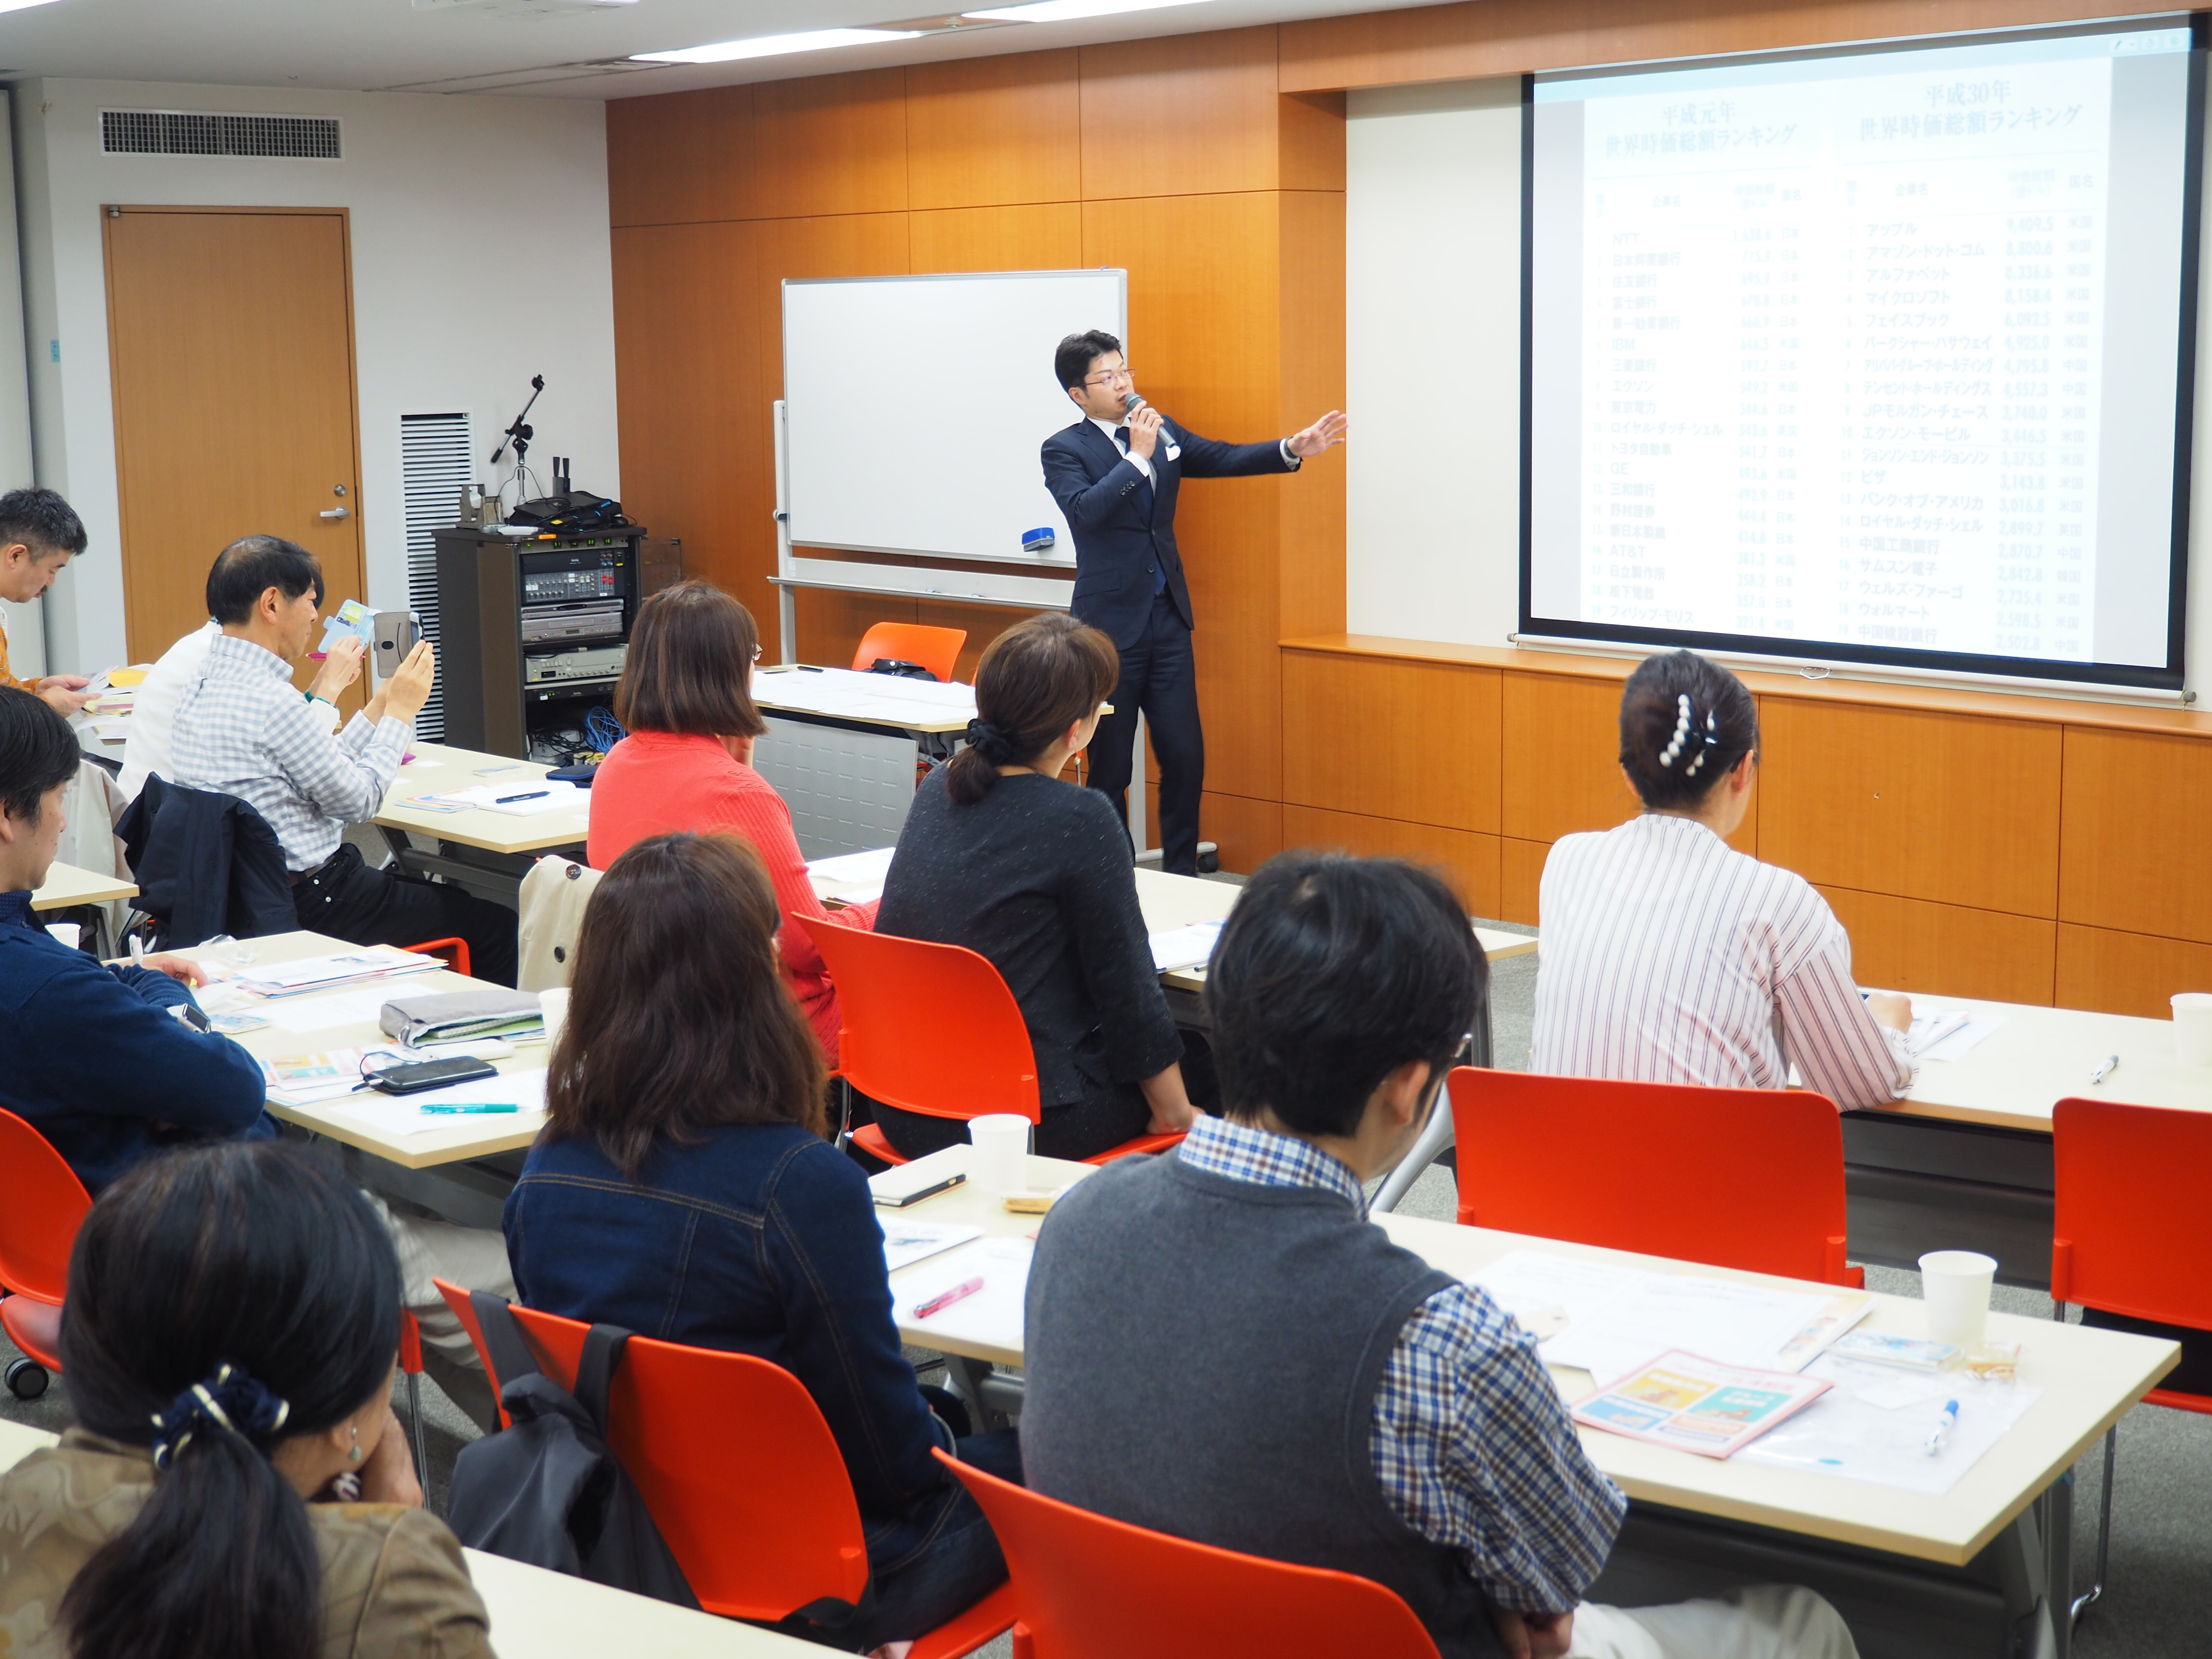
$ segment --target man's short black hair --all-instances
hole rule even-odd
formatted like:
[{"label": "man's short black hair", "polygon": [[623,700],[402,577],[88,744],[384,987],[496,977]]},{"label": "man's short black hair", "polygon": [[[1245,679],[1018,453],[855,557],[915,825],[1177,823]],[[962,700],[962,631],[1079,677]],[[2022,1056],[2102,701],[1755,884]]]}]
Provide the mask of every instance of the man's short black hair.
[{"label": "man's short black hair", "polygon": [[1209,964],[1206,994],[1224,1111],[1248,1121],[1266,1107],[1298,1134],[1347,1136],[1357,1131],[1370,1094],[1400,1066],[1423,1060],[1440,1080],[1473,1023],[1486,984],[1487,967],[1468,918],[1443,881],[1428,871],[1400,860],[1294,851],[1267,860],[1244,886]]},{"label": "man's short black hair", "polygon": [[79,516],[59,493],[42,487],[27,487],[0,495],[0,546],[21,544],[29,548],[34,559],[44,561],[64,553],[73,556],[84,551],[89,538]]},{"label": "man's short black hair", "polygon": [[1064,337],[1054,352],[1054,371],[1063,388],[1071,390],[1083,384],[1091,371],[1091,364],[1099,356],[1123,352],[1122,342],[1111,334],[1097,329]]},{"label": "man's short black hair", "polygon": [[43,795],[76,775],[82,752],[66,720],[40,697],[14,687],[0,686],[0,810],[9,817],[26,823],[38,819]]},{"label": "man's short black hair", "polygon": [[261,594],[273,586],[289,601],[312,590],[319,608],[325,595],[323,575],[315,556],[293,542],[270,535],[252,535],[238,539],[222,550],[213,564],[205,587],[209,615],[223,624],[243,624],[250,619]]}]

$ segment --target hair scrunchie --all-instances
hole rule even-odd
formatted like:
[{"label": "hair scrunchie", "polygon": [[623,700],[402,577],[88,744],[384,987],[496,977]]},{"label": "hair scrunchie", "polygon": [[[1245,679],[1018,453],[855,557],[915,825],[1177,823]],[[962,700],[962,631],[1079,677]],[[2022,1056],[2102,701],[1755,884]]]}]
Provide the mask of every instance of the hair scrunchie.
[{"label": "hair scrunchie", "polygon": [[154,1413],[152,1449],[157,1469],[165,1469],[202,1429],[220,1429],[237,1434],[258,1449],[266,1452],[289,1417],[289,1404],[242,1369],[225,1363],[210,1377],[180,1392],[162,1412]]},{"label": "hair scrunchie", "polygon": [[994,766],[1013,763],[1016,759],[1016,741],[1012,734],[979,716],[969,722],[966,733],[967,741],[984,759]]}]

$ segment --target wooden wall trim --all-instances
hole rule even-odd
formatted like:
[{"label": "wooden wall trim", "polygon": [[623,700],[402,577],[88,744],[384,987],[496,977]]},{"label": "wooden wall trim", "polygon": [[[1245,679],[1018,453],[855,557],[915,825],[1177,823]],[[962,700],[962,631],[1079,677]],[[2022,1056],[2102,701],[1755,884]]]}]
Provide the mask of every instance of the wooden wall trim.
[{"label": "wooden wall trim", "polygon": [[1293,94],[1510,75],[1542,70],[2005,28],[2142,15],[2145,8],[2116,0],[1846,0],[1820,6],[1769,0],[1464,0],[1456,3],[1292,21],[1280,25],[1279,90]]},{"label": "wooden wall trim", "polygon": [[[1962,714],[2134,732],[2212,739],[2212,714],[2020,692],[1984,692],[1835,678],[1815,679],[1788,673],[1744,672],[1739,677],[1760,699],[1779,698]],[[1285,653],[1382,659],[1431,665],[1453,665],[1546,677],[1624,681],[1637,665],[1626,658],[1509,647],[1480,647],[1348,634],[1287,639],[1280,643]]]}]

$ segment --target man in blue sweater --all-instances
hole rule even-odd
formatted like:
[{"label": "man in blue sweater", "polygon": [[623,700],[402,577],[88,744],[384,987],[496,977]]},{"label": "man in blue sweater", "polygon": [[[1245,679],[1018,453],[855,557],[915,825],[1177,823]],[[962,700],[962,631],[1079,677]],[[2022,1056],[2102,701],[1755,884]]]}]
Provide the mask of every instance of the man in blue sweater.
[{"label": "man in blue sweater", "polygon": [[30,1122],[53,1145],[94,1194],[134,1164],[170,1146],[204,1138],[274,1138],[278,1129],[263,1109],[266,1092],[258,1064],[230,1039],[190,1024],[172,1010],[198,1011],[190,987],[204,981],[192,963],[165,954],[147,957],[143,967],[108,967],[48,936],[30,908],[32,893],[46,878],[64,826],[64,796],[81,763],[78,747],[65,720],[35,695],[0,685],[0,1106]]}]

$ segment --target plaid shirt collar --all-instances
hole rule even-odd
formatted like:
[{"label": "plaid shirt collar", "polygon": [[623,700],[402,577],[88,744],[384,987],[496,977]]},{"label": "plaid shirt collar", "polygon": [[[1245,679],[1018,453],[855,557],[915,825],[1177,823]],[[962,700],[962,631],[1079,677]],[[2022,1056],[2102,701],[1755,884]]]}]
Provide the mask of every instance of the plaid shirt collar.
[{"label": "plaid shirt collar", "polygon": [[1348,1165],[1301,1139],[1213,1115],[1200,1116],[1179,1147],[1179,1155],[1194,1168],[1231,1179],[1273,1187],[1310,1187],[1338,1194],[1364,1218],[1367,1209],[1364,1190]]}]

